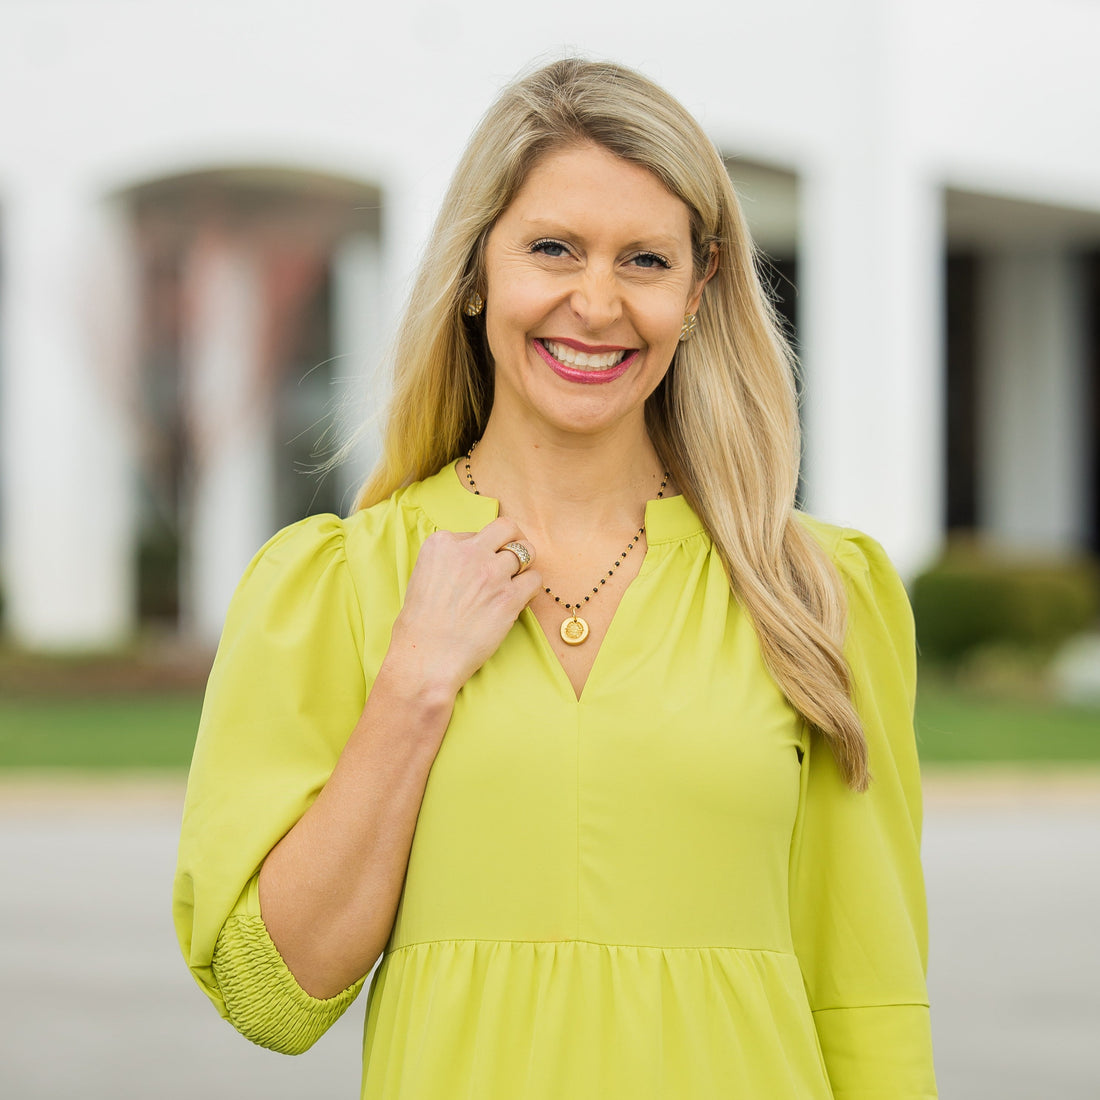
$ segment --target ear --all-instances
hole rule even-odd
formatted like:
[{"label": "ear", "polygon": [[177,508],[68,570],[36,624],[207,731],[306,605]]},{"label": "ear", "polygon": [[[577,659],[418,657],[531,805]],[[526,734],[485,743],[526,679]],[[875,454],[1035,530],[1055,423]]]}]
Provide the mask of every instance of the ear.
[{"label": "ear", "polygon": [[719,250],[717,244],[712,243],[710,247],[710,258],[706,272],[694,287],[686,309],[688,313],[697,313],[705,286],[718,270],[719,262]]}]

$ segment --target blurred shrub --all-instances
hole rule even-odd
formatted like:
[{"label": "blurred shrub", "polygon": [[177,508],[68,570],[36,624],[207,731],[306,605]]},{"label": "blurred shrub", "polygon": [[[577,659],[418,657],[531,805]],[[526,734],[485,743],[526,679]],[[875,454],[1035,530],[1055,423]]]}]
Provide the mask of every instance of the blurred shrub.
[{"label": "blurred shrub", "polygon": [[180,557],[179,543],[170,532],[159,531],[154,534],[144,534],[138,546],[138,603],[139,615],[142,620],[162,620],[175,621],[179,614],[179,579]]},{"label": "blurred shrub", "polygon": [[941,561],[914,580],[911,593],[921,655],[935,661],[953,662],[985,647],[1017,648],[1048,656],[1068,638],[1092,626],[1100,613],[1100,568],[1090,559],[1027,559],[1007,557],[970,545],[951,547]]}]

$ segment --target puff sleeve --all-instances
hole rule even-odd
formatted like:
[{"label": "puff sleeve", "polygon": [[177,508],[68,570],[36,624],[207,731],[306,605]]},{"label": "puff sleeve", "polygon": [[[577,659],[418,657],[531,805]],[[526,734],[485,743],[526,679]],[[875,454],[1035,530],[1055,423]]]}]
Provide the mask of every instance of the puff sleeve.
[{"label": "puff sleeve", "polygon": [[173,916],[181,948],[192,974],[223,1016],[253,1041],[292,1054],[308,1048],[354,999],[362,982],[328,1000],[313,999],[297,984],[267,934],[258,906],[257,875],[265,856],[305,812],[327,780],[361,712],[366,693],[362,655],[363,625],[358,598],[346,559],[343,522],[335,516],[314,516],[278,533],[253,560],[234,594],[207,688],[186,795],[173,897]]},{"label": "puff sleeve", "polygon": [[869,744],[871,787],[865,794],[847,788],[826,745],[817,735],[806,738],[801,777],[800,807],[791,850],[791,928],[825,1064],[836,1100],[926,1100],[936,1096],[926,985],[927,922],[920,854],[921,807],[919,770],[914,738],[915,652],[913,621],[905,589],[881,547],[865,535],[844,531],[832,554],[846,586],[849,604],[845,651],[854,680],[854,699]]}]

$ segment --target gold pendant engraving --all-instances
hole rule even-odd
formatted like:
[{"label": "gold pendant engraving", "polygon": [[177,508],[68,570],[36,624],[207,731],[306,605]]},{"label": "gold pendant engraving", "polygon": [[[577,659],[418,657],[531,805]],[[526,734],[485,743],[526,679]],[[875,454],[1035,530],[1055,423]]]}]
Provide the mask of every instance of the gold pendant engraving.
[{"label": "gold pendant engraving", "polygon": [[573,646],[583,643],[589,635],[589,625],[583,618],[574,615],[562,622],[560,629],[561,637],[566,644]]}]

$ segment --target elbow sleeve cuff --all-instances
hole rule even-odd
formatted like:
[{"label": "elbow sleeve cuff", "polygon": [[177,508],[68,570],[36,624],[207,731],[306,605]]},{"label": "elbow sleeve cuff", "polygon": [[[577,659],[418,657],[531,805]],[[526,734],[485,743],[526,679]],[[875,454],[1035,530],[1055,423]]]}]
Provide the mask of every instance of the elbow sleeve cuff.
[{"label": "elbow sleeve cuff", "polygon": [[363,978],[332,998],[316,999],[302,989],[286,965],[270,937],[261,916],[231,916],[218,937],[212,960],[213,973],[225,1002],[227,1017],[236,1029],[255,1044],[288,1054],[305,1052],[339,1018],[356,997],[363,984]]},{"label": "elbow sleeve cuff", "polygon": [[814,1019],[835,1100],[935,1100],[937,1093],[933,1068],[929,1009],[925,1004],[900,1004],[849,1008],[832,1008],[814,1012]]}]

